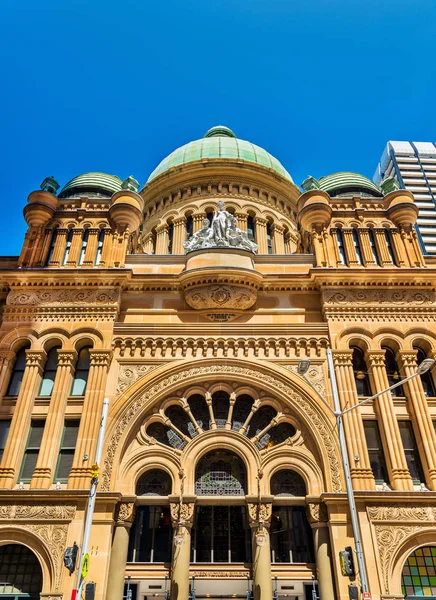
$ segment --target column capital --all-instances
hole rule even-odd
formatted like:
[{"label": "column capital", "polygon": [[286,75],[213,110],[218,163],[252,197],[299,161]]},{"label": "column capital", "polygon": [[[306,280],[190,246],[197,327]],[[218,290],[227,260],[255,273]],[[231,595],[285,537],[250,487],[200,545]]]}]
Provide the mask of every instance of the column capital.
[{"label": "column capital", "polygon": [[35,366],[41,368],[44,366],[47,356],[46,352],[43,350],[38,351],[29,349],[25,351],[26,357],[26,366]]},{"label": "column capital", "polygon": [[195,504],[195,500],[189,499],[191,501],[184,501],[181,505],[180,501],[180,497],[176,500],[172,501],[170,499],[170,507],[171,519],[173,527],[182,526],[192,528],[194,519]]},{"label": "column capital", "polygon": [[7,366],[13,362],[14,362],[16,357],[16,353],[12,350],[4,350],[0,351],[0,366],[6,365]]},{"label": "column capital", "polygon": [[267,223],[267,221],[265,218],[261,217],[255,217],[254,220],[255,224],[258,225],[265,227],[266,227]]},{"label": "column capital", "polygon": [[247,503],[247,507],[249,520],[249,524],[251,528],[257,527],[258,525],[265,526],[269,527],[271,519],[272,513],[272,496],[271,499],[262,499],[260,504],[258,500],[250,499]]},{"label": "column capital", "polygon": [[317,503],[308,503],[306,507],[306,511],[308,519],[310,524],[327,523],[328,521],[328,511],[327,506],[322,502]]},{"label": "column capital", "polygon": [[186,217],[182,216],[175,219],[173,221],[174,226],[181,226],[186,225],[187,221]]},{"label": "column capital", "polygon": [[101,229],[103,231],[105,230],[104,228],[100,229],[101,228],[95,227],[90,227],[86,229],[84,229],[85,232],[88,231],[90,235],[91,234],[96,234],[100,233]]},{"label": "column capital", "polygon": [[274,223],[271,225],[271,229],[273,233],[275,232],[280,233],[284,233],[284,226],[281,225],[276,223]]},{"label": "column capital", "polygon": [[101,350],[91,349],[90,352],[90,366],[104,366],[108,367],[110,363],[112,356],[112,350],[108,350],[102,349]]},{"label": "column capital", "polygon": [[248,219],[248,216],[245,212],[241,211],[237,211],[233,214],[238,218],[243,219]]},{"label": "column capital", "polygon": [[332,350],[332,354],[335,367],[345,366],[346,367],[351,367],[352,365],[353,349],[338,349],[336,350]]},{"label": "column capital", "polygon": [[385,367],[385,350],[368,350],[365,354],[365,359],[367,363],[369,368],[380,367]]},{"label": "column capital", "polygon": [[63,350],[57,350],[58,360],[58,367],[74,367],[77,360],[77,352],[74,350],[69,351]]},{"label": "column capital", "polygon": [[412,367],[417,368],[417,350],[411,349],[407,350],[398,350],[396,358],[401,361],[403,367]]},{"label": "column capital", "polygon": [[164,223],[156,227],[156,233],[158,234],[162,233],[166,231],[167,232],[169,228],[169,225],[166,223]]},{"label": "column capital", "polygon": [[117,506],[115,518],[116,525],[127,525],[131,526],[135,518],[136,510],[135,504],[132,502],[122,502]]}]

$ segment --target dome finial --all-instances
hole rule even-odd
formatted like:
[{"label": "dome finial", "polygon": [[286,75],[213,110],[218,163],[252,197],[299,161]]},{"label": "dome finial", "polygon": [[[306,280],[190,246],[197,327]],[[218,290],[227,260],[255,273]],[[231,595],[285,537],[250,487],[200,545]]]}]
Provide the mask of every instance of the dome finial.
[{"label": "dome finial", "polygon": [[219,126],[215,126],[208,130],[204,136],[204,138],[215,137],[227,137],[236,138],[236,135],[234,133],[231,129],[227,127],[222,125],[217,125]]}]

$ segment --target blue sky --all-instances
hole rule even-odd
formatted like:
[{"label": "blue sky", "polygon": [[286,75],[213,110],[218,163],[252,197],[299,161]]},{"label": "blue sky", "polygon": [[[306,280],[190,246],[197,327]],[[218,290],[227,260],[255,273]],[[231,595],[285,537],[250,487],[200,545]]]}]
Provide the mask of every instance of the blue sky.
[{"label": "blue sky", "polygon": [[88,171],[104,171],[124,178],[132,173],[142,185],[159,161],[178,146],[200,137],[213,125],[226,124],[240,137],[261,145],[280,160],[299,185],[307,175],[320,176],[339,170],[353,170],[372,176],[387,139],[436,141],[435,101],[436,91],[434,33],[436,2],[432,0],[188,0],[180,1],[114,0],[3,0],[1,8],[0,64],[2,85],[0,119],[3,153],[1,164],[3,169],[1,194],[0,255],[19,254],[26,226],[21,213],[28,195],[48,175],[54,175],[61,185],[77,174]]}]

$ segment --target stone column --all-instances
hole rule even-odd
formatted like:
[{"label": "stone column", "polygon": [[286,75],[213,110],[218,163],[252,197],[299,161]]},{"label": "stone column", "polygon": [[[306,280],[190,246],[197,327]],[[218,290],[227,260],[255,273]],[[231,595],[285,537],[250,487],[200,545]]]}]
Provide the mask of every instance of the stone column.
[{"label": "stone column", "polygon": [[41,252],[37,260],[36,265],[38,267],[45,266],[50,249],[51,245],[52,236],[55,230],[49,229],[45,229],[44,234],[43,242],[42,243]]},{"label": "stone column", "polygon": [[230,430],[231,430],[232,424],[232,420],[233,416],[234,406],[236,402],[236,395],[233,391],[230,395],[229,404],[229,409],[225,427],[225,429]]},{"label": "stone column", "polygon": [[52,256],[50,261],[49,266],[54,267],[58,267],[62,266],[62,261],[65,253],[66,247],[66,243],[68,232],[68,228],[57,228],[57,236]]},{"label": "stone column", "polygon": [[343,263],[342,258],[339,251],[338,241],[337,236],[338,228],[334,227],[333,226],[330,230],[331,236],[331,244],[334,254],[332,267],[337,267],[344,266]]},{"label": "stone column", "polygon": [[26,350],[26,365],[22,383],[15,407],[13,416],[2,459],[0,470],[0,489],[10,489],[16,482],[29,431],[34,402],[36,396],[38,392],[44,365],[46,360],[46,353],[43,351]]},{"label": "stone column", "polygon": [[185,251],[182,244],[186,241],[186,223],[187,221],[185,217],[181,217],[174,220],[173,223],[174,227],[173,234],[173,241],[172,254],[184,254]]},{"label": "stone column", "polygon": [[397,266],[402,267],[409,267],[408,259],[405,247],[402,239],[401,234],[397,228],[389,230],[391,237],[393,250],[395,255],[397,259]]},{"label": "stone column", "polygon": [[235,212],[235,215],[237,219],[237,227],[241,229],[242,231],[247,232],[247,223],[248,215],[242,212]]},{"label": "stone column", "polygon": [[113,241],[113,237],[111,229],[107,228],[103,228],[104,234],[103,242],[102,253],[100,261],[98,265],[101,268],[106,268],[110,267],[110,258],[112,251]]},{"label": "stone column", "polygon": [[53,482],[54,473],[56,468],[62,436],[67,401],[71,391],[72,380],[74,369],[77,359],[77,355],[76,351],[66,351],[58,350],[58,366],[52,392],[40,450],[36,466],[32,478],[30,487],[37,489],[48,489]]},{"label": "stone column", "polygon": [[269,529],[272,512],[272,501],[266,501],[264,500],[260,503],[251,498],[247,505],[250,525],[252,532],[252,560],[254,600],[271,600],[272,594],[271,555]]},{"label": "stone column", "polygon": [[193,233],[197,232],[203,228],[203,221],[206,217],[206,213],[202,212],[198,213],[195,213],[192,215],[193,219]]},{"label": "stone column", "polygon": [[344,247],[349,267],[359,267],[360,263],[358,262],[353,240],[353,232],[352,228],[347,227],[347,228],[343,227],[342,232]]},{"label": "stone column", "polygon": [[44,229],[43,227],[38,227],[35,232],[35,236],[32,242],[32,246],[30,256],[28,262],[28,266],[35,266],[41,253],[43,241]]},{"label": "stone column", "polygon": [[147,254],[153,254],[154,246],[153,242],[154,238],[154,233],[150,232],[144,237],[143,241],[143,245],[144,251]]},{"label": "stone column", "polygon": [[267,228],[267,223],[266,219],[259,217],[254,218],[256,233],[256,242],[258,245],[258,254],[268,254],[267,233],[266,226]]},{"label": "stone column", "polygon": [[385,236],[385,228],[374,228],[373,230],[375,242],[380,262],[381,267],[390,267],[393,265],[388,249]]},{"label": "stone column", "polygon": [[[413,490],[413,483],[408,468],[398,424],[396,417],[391,393],[387,392],[375,400],[375,412],[377,413],[387,462],[390,473],[390,482],[394,490]],[[389,387],[385,365],[385,350],[370,350],[365,357],[368,366],[373,390],[374,394]]]},{"label": "stone column", "polygon": [[106,600],[119,600],[123,598],[125,578],[125,572],[127,559],[129,540],[129,533],[135,517],[135,507],[134,503],[120,503],[116,511],[115,526],[111,550],[106,596]]},{"label": "stone column", "polygon": [[373,267],[378,266],[374,258],[371,246],[369,235],[369,227],[358,227],[358,233],[362,254],[364,265],[366,267]]},{"label": "stone column", "polygon": [[271,228],[273,236],[273,240],[274,250],[275,254],[285,254],[284,239],[284,227],[277,224],[273,224]]},{"label": "stone column", "polygon": [[171,600],[187,600],[189,597],[189,575],[191,544],[191,531],[194,517],[195,501],[195,497],[186,498],[182,505],[179,498],[171,497],[170,502],[171,515],[174,533],[173,538],[172,566],[171,571]]},{"label": "stone column", "polygon": [[169,238],[168,236],[169,230],[168,224],[165,223],[156,228],[156,233],[157,237],[156,242],[156,255],[164,255],[168,254],[168,250]]},{"label": "stone column", "polygon": [[82,265],[84,267],[90,268],[94,267],[96,258],[98,244],[98,240],[101,230],[98,228],[88,228],[88,236],[84,259]]},{"label": "stone column", "polygon": [[[354,488],[362,490],[375,490],[375,482],[372,471],[366,444],[363,423],[361,415],[360,408],[358,408],[344,416],[344,426],[348,449],[349,459]],[[333,356],[342,411],[359,403],[352,365],[352,360],[353,350],[333,350]],[[359,460],[354,460],[357,455]]]},{"label": "stone column", "polygon": [[4,350],[0,352],[0,398],[2,398],[6,393],[12,373],[16,358],[15,352],[11,350]]},{"label": "stone column", "polygon": [[322,503],[310,503],[307,507],[307,516],[313,532],[317,576],[320,596],[320,600],[334,600],[335,596],[333,581],[333,575],[331,563],[331,549],[328,525],[328,513],[326,505]]},{"label": "stone column", "polygon": [[323,238],[322,233],[313,229],[311,233],[312,241],[316,259],[316,265],[319,267],[327,267],[327,262],[324,250]]},{"label": "stone column", "polygon": [[411,241],[415,256],[415,263],[417,267],[421,267],[425,265],[424,261],[421,248],[419,243],[417,234],[416,229],[412,228],[410,233]]},{"label": "stone column", "polygon": [[290,254],[292,253],[291,244],[291,237],[289,233],[285,236],[284,240],[285,246],[285,252],[286,254]]},{"label": "stone column", "polygon": [[66,261],[66,266],[71,267],[76,267],[80,256],[81,249],[84,232],[84,228],[73,228],[73,232],[70,250],[67,262]]},{"label": "stone column", "polygon": [[[73,464],[68,483],[68,487],[76,489],[88,489],[89,486],[90,474],[89,468],[94,461],[98,434],[100,423],[102,407],[106,385],[106,378],[111,359],[112,354],[111,350],[90,350],[90,367],[82,413],[83,416],[80,423]],[[84,463],[83,457],[86,453],[89,459]]]},{"label": "stone column", "polygon": [[[429,488],[434,491],[436,490],[436,436],[429,408],[420,377],[418,376],[404,384],[405,392],[411,414],[413,426],[426,476],[426,482]],[[397,357],[399,363],[399,367],[403,372],[405,378],[415,373],[418,365],[416,359],[418,353],[414,350],[406,350],[404,351],[399,351]]]}]

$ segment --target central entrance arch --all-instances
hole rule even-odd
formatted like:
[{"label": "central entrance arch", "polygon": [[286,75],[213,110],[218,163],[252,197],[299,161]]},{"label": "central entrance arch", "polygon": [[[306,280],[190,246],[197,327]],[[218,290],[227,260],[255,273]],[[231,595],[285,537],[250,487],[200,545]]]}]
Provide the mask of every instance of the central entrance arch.
[{"label": "central entrance arch", "polygon": [[19,600],[24,599],[35,600],[39,600],[42,589],[43,577],[41,566],[35,554],[28,548],[21,544],[7,544],[0,547],[0,600]]}]

